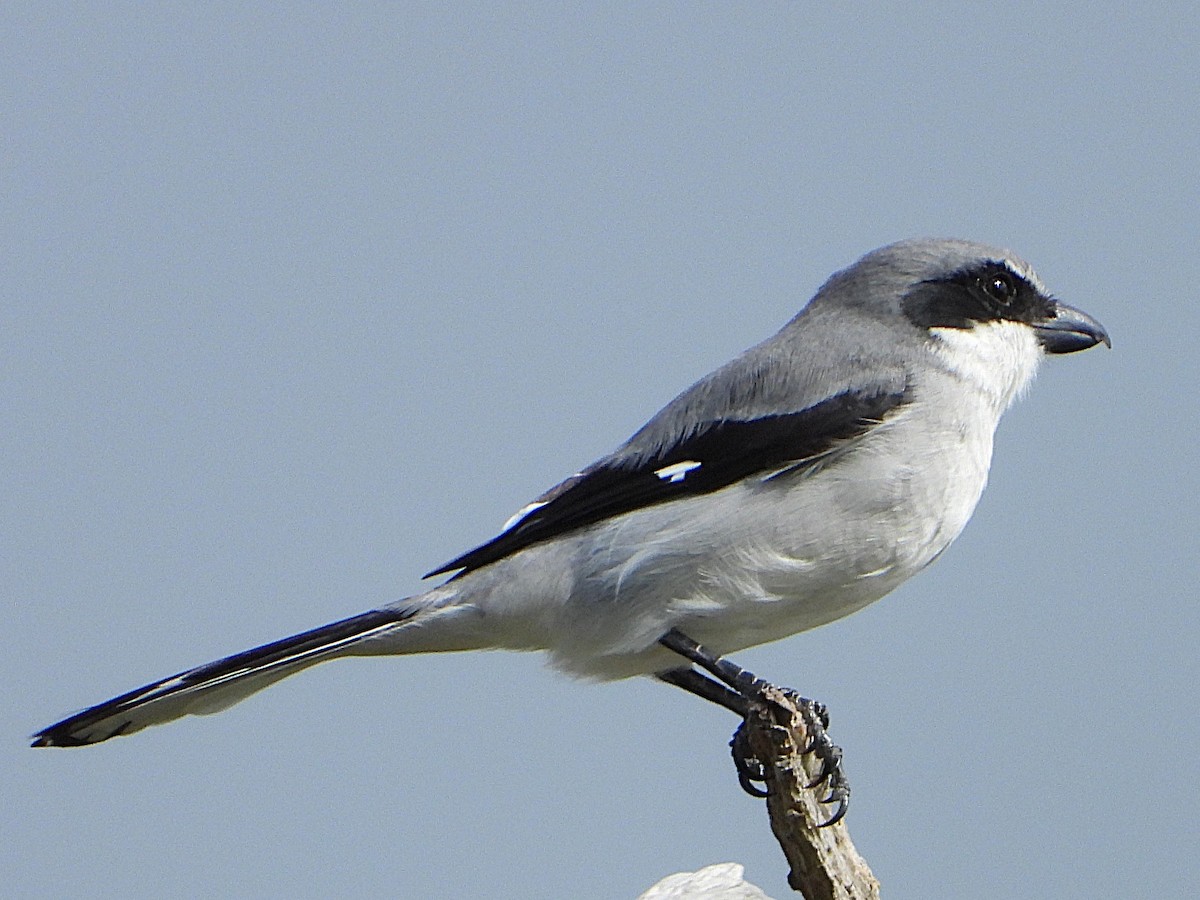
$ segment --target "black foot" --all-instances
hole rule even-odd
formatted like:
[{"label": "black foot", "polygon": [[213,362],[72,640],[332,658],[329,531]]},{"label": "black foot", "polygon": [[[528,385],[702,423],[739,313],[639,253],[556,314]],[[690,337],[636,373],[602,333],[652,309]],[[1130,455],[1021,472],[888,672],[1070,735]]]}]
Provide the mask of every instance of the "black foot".
[{"label": "black foot", "polygon": [[[752,797],[763,798],[770,796],[770,792],[765,785],[767,778],[765,765],[750,751],[745,720],[735,731],[730,742],[731,752],[740,784],[744,791]],[[755,782],[762,783],[765,787],[759,787]]]},{"label": "black foot", "polygon": [[[746,718],[748,703],[765,701],[764,690],[768,684],[735,664],[709,651],[674,628],[660,639],[661,644],[679,654],[708,673],[689,668],[675,669],[659,674],[659,678],[732,710]],[[829,717],[825,706],[784,689],[804,719],[810,742],[803,752],[814,754],[820,763],[819,773],[806,788],[812,789],[825,785],[829,793],[819,802],[836,805],[833,815],[819,827],[831,826],[846,816],[851,789],[841,767],[842,751],[828,736]],[[769,791],[759,786],[767,781],[766,765],[750,751],[745,720],[734,733],[730,746],[740,785],[749,795],[760,798],[769,796]]]},{"label": "black foot", "polygon": [[812,789],[826,784],[830,792],[820,801],[825,804],[837,804],[832,816],[819,827],[825,827],[835,824],[847,814],[851,788],[841,768],[842,750],[832,742],[827,733],[829,718],[826,708],[823,704],[803,698],[796,698],[809,735],[809,743],[803,752],[814,754],[821,763],[820,771],[807,788]]},{"label": "black foot", "polygon": [[[826,784],[829,792],[820,802],[824,804],[837,803],[836,808],[830,818],[818,827],[826,827],[840,821],[847,813],[850,794],[849,784],[841,767],[842,749],[831,742],[827,732],[829,718],[825,705],[784,690],[800,711],[804,719],[809,742],[802,752],[815,754],[820,763],[820,770],[814,779],[804,787],[812,790]],[[767,780],[766,765],[754,755],[749,746],[746,721],[735,732],[730,744],[739,782],[744,791],[753,797],[764,798],[771,794],[765,787]]]}]

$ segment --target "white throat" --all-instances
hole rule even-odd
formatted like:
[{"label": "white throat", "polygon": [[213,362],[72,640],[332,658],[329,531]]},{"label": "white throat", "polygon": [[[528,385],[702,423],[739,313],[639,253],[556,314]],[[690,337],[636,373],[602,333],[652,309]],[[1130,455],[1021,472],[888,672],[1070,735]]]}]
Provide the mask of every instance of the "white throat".
[{"label": "white throat", "polygon": [[934,353],[947,371],[976,389],[989,401],[998,416],[1029,387],[1044,353],[1031,327],[1022,323],[997,321],[977,324],[968,329],[932,327]]}]

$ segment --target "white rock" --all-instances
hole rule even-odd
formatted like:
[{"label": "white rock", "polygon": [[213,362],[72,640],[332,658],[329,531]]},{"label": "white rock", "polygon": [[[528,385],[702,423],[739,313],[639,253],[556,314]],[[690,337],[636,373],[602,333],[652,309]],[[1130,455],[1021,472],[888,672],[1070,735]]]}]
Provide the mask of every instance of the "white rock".
[{"label": "white rock", "polygon": [[762,890],[744,880],[744,866],[736,863],[713,864],[695,872],[681,872],[666,877],[643,893],[637,900],[772,900]]}]

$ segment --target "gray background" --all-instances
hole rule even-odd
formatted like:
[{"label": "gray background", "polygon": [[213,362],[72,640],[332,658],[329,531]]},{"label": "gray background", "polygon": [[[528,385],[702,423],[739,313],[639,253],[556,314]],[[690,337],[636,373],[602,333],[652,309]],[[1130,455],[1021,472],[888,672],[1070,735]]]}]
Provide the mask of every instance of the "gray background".
[{"label": "gray background", "polygon": [[487,654],[338,663],[305,674],[214,718],[196,718],[81,751],[30,751],[25,735],[68,713],[162,675],[419,590],[419,574],[486,538],[525,500],[621,441],[682,387],[789,319],[827,275],[876,245],[911,235],[955,235],[1010,245],[1034,263],[1054,292],[1105,322],[1116,347],[1048,362],[1032,394],[1003,421],[989,490],[962,539],[926,574],[852,619],[738,657],[744,665],[829,703],[855,791],[850,830],[892,898],[1186,896],[1197,884],[1197,397],[1198,30],[1196,4],[906,4],[342,5],[8,5],[0,57],[3,625],[0,665],[0,892],[18,896],[373,896],[630,898],[669,872],[735,859],[773,896],[786,896],[785,868],[760,804],[740,794],[724,747],[734,723],[724,712],[649,681],[590,687],[554,676],[534,656]]}]

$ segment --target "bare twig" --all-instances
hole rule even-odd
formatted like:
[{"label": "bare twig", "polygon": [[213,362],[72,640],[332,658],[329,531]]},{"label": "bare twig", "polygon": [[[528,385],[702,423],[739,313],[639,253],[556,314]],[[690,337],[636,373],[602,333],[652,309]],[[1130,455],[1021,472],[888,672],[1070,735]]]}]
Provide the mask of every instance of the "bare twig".
[{"label": "bare twig", "polygon": [[766,800],[772,829],[790,865],[789,885],[809,900],[879,900],[879,884],[851,842],[844,820],[828,827],[819,827],[830,815],[829,808],[818,801],[826,793],[819,784],[814,790],[806,787],[818,774],[819,762],[803,753],[809,740],[803,715],[785,691],[769,686],[763,690],[763,700],[752,700],[746,722],[748,743],[753,755],[764,765],[766,786],[770,793]]}]

